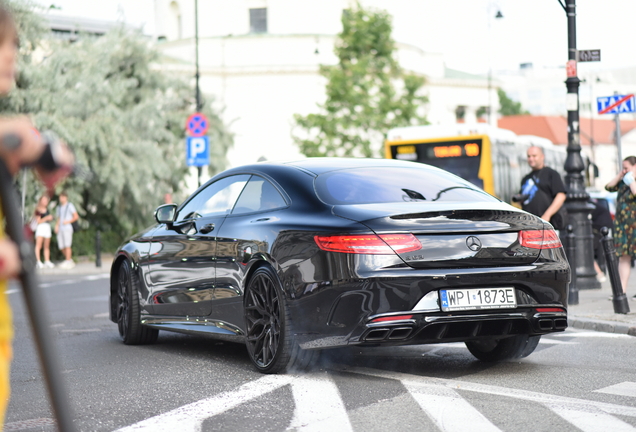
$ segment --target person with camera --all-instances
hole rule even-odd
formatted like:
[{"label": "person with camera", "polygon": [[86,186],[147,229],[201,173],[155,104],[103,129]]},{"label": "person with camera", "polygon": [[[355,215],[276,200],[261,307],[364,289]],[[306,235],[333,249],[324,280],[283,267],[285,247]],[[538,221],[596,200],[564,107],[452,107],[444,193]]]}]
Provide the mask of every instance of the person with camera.
[{"label": "person with camera", "polygon": [[622,162],[622,170],[604,187],[611,192],[617,192],[617,196],[615,217],[612,231],[617,255],[619,258],[618,268],[623,292],[626,293],[631,269],[632,262],[636,257],[636,156],[628,156]]},{"label": "person with camera", "polygon": [[530,146],[527,151],[527,161],[532,171],[525,176],[521,182],[521,192],[513,197],[513,201],[520,202],[523,210],[527,211],[551,223],[556,230],[564,229],[567,224],[567,216],[563,207],[566,197],[566,189],[559,173],[553,169],[545,165],[545,157],[542,148],[537,146]]},{"label": "person with camera", "polygon": [[[0,116],[0,158],[3,170],[8,175],[15,175],[22,167],[34,165],[44,184],[50,188],[59,180],[68,174],[73,161],[73,155],[65,145],[58,145],[54,153],[50,147],[39,135],[28,118],[21,116],[10,118]],[[9,279],[16,278],[20,273],[23,267],[18,245],[6,236],[4,224],[0,224],[0,430],[3,424],[10,393],[9,374],[12,355],[12,340],[13,336],[12,315],[6,291]],[[0,95],[6,95],[13,87],[15,80],[18,40],[17,27],[11,14],[5,3],[0,2]],[[8,202],[0,202],[0,221],[4,221],[4,211]],[[64,161],[64,167],[59,166],[54,162]]]},{"label": "person with camera", "polygon": [[77,221],[79,218],[77,211],[74,205],[68,201],[68,196],[66,191],[62,191],[59,195],[59,205],[56,211],[57,220],[55,230],[57,237],[58,246],[64,255],[65,261],[59,264],[59,268],[69,269],[73,268],[75,264],[72,259],[72,255],[73,223]]}]

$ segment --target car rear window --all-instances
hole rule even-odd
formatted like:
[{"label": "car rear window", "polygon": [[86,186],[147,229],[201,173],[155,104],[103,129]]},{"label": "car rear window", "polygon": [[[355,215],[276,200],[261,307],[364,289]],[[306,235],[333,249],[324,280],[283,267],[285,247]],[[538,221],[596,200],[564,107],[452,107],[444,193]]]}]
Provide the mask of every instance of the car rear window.
[{"label": "car rear window", "polygon": [[403,202],[433,202],[450,201],[473,202],[499,202],[499,200],[468,182],[448,172],[430,167],[414,168],[367,167],[333,171],[319,175],[315,181],[317,195],[324,202],[331,205]]}]

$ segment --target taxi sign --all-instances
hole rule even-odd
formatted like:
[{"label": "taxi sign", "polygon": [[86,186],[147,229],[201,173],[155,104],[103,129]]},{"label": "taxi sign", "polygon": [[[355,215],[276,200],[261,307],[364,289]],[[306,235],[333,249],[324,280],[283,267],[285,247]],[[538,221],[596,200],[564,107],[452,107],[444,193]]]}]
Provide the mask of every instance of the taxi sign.
[{"label": "taxi sign", "polygon": [[636,111],[636,105],[633,93],[626,95],[616,95],[605,97],[597,97],[597,106],[598,114],[613,114],[632,113]]}]

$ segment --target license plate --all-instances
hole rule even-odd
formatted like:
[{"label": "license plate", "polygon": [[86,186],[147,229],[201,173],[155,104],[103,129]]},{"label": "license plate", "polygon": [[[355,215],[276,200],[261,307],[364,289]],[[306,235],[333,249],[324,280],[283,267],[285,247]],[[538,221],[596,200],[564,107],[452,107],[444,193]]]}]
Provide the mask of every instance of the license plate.
[{"label": "license plate", "polygon": [[503,288],[456,289],[448,290],[440,290],[441,307],[443,311],[468,310],[512,308],[517,307],[514,287],[505,287]]}]

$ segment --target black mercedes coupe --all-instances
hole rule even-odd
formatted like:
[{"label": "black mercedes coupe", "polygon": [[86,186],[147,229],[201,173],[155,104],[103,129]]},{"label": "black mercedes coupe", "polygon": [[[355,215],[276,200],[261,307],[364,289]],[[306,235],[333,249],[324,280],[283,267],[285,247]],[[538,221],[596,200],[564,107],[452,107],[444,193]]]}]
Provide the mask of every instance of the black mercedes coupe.
[{"label": "black mercedes coupe", "polygon": [[125,345],[155,343],[159,330],[209,335],[219,339],[245,343],[252,362],[260,372],[275,373],[308,366],[322,349],[346,346],[384,346],[463,342],[474,356],[483,361],[499,361],[524,357],[533,352],[543,334],[562,331],[567,327],[567,298],[570,270],[560,239],[550,223],[498,200],[467,181],[432,166],[406,161],[374,159],[311,158],[287,163],[260,163],[231,169],[215,176],[180,205],[165,204],[155,211],[156,224],[128,240],[117,252],[111,269],[110,319],[117,324]]}]

